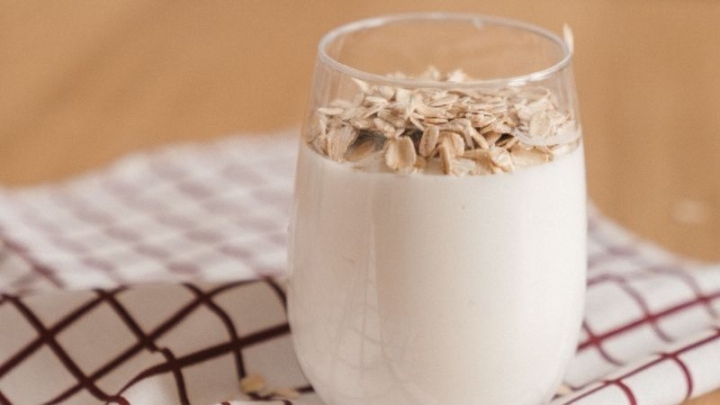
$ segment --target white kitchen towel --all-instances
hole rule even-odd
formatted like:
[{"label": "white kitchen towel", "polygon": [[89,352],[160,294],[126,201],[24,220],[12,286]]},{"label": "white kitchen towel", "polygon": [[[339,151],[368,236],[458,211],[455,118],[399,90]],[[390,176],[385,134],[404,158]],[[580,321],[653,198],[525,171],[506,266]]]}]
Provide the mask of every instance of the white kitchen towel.
[{"label": "white kitchen towel", "polygon": [[[285,268],[286,236],[297,144],[294,137],[279,134],[230,138],[203,145],[182,145],[130,156],[106,169],[63,183],[0,191],[0,404],[180,404],[209,405],[218,403],[241,404],[264,401],[269,404],[321,405],[297,364],[290,340],[280,279]],[[577,353],[567,373],[563,393],[551,405],[671,405],[720,387],[720,267],[681,259],[627,233],[591,207],[589,222],[589,275],[586,314]],[[252,374],[264,376],[268,388],[263,395],[243,395],[238,380]],[[301,396],[289,399],[287,390]]]}]

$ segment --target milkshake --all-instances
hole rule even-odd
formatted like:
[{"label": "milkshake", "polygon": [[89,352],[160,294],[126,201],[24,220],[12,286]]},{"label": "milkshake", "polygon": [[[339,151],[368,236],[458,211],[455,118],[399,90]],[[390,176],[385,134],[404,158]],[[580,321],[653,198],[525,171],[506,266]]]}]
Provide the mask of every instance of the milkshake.
[{"label": "milkshake", "polygon": [[456,178],[437,175],[403,175],[363,172],[320,156],[305,146],[300,148],[292,257],[290,319],[300,363],[319,394],[331,404],[351,405],[460,404],[541,404],[536,398],[550,398],[574,349],[583,305],[586,221],[582,147],[553,162],[505,174]]},{"label": "milkshake", "polygon": [[355,91],[317,106],[306,129],[299,149],[294,206],[290,231],[289,317],[298,359],[312,386],[328,405],[462,405],[467,404],[542,405],[554,395],[578,340],[584,297],[586,258],[586,201],[583,146],[575,112],[565,107],[556,90],[541,84],[474,89],[461,86],[474,80],[460,69],[443,72],[433,67],[416,76],[395,72],[389,77],[438,85],[410,87],[352,79]]}]

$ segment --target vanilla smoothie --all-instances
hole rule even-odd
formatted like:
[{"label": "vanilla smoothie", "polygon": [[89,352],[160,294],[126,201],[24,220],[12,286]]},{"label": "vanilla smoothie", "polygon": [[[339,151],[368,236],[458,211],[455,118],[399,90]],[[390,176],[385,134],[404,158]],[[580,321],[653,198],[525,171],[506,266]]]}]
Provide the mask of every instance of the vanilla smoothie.
[{"label": "vanilla smoothie", "polygon": [[300,362],[319,395],[329,403],[341,405],[449,405],[472,404],[539,405],[551,398],[577,341],[583,303],[586,259],[586,226],[583,145],[552,161],[506,173],[462,177],[433,174],[375,172],[356,165],[335,162],[302,145],[297,169],[296,202],[293,213],[289,302],[291,325]]},{"label": "vanilla smoothie", "polygon": [[316,106],[304,130],[298,158],[295,195],[290,231],[288,308],[293,340],[300,364],[319,396],[329,405],[543,405],[554,395],[576,346],[582,318],[586,272],[586,199],[583,143],[576,113],[560,87],[550,82],[506,86],[462,87],[473,80],[459,69],[443,73],[432,67],[416,79],[424,85],[406,86],[349,79],[343,94]]}]

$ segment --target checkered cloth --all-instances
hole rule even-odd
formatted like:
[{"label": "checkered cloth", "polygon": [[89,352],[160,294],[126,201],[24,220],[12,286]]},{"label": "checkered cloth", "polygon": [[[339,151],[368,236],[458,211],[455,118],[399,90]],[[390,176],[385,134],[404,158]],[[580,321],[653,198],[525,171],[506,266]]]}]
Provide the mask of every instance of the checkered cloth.
[{"label": "checkered cloth", "polygon": [[[292,388],[302,393],[299,399],[265,398],[268,404],[317,405],[321,403],[304,378],[293,353],[285,311],[285,292],[275,277],[283,273],[296,143],[286,136],[232,138],[201,146],[181,146],[126,158],[104,171],[62,184],[0,191],[0,360],[0,404],[200,404],[249,404],[262,398],[242,394],[237,380],[250,373],[263,375],[271,388]],[[564,380],[570,393],[554,400],[553,405],[673,404],[720,387],[720,267],[682,260],[632,236],[590,209],[590,266],[586,314],[579,350]]]}]

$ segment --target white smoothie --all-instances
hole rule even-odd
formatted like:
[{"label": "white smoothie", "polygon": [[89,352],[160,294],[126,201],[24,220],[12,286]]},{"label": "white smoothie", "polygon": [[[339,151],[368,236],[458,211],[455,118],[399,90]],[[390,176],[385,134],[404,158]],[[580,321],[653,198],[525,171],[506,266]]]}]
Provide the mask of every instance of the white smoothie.
[{"label": "white smoothie", "polygon": [[373,173],[325,158],[303,144],[300,148],[293,219],[291,226],[289,311],[299,361],[322,399],[333,405],[542,405],[553,395],[577,341],[583,306],[586,263],[586,200],[583,146],[551,162],[500,174],[461,177],[429,174]]}]

